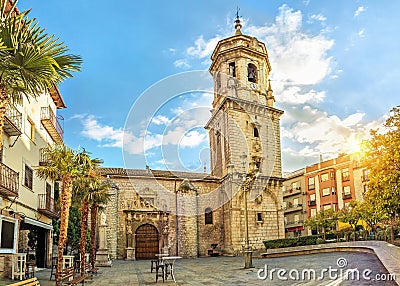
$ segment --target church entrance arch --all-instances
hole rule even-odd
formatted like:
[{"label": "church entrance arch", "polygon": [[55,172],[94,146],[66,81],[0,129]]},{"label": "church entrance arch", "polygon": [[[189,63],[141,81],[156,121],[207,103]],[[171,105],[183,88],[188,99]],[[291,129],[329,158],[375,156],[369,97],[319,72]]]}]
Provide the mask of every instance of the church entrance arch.
[{"label": "church entrance arch", "polygon": [[159,238],[158,231],[156,227],[150,224],[143,224],[136,229],[135,236],[135,257],[137,260],[144,259],[155,259],[155,254],[159,253]]}]

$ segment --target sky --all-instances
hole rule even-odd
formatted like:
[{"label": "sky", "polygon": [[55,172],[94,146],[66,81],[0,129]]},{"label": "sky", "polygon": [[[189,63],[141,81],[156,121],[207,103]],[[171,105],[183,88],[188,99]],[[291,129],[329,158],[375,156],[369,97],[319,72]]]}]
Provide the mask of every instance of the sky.
[{"label": "sky", "polygon": [[202,172],[206,168],[209,173],[208,134],[203,127],[209,118],[213,94],[209,69],[211,52],[219,40],[234,35],[233,21],[238,7],[244,34],[256,37],[266,44],[272,68],[271,83],[276,101],[274,106],[285,111],[281,119],[282,166],[284,171],[292,171],[336,156],[340,153],[356,151],[358,142],[368,137],[369,130],[380,126],[389,115],[390,109],[400,104],[400,20],[398,16],[400,1],[351,0],[243,1],[140,1],[120,0],[117,5],[109,1],[67,1],[19,0],[18,5],[20,10],[32,9],[29,15],[38,19],[41,26],[64,41],[72,53],[83,57],[83,70],[60,85],[60,91],[68,107],[58,112],[64,119],[64,139],[66,144],[73,148],[83,147],[104,161],[103,167],[124,167],[142,169],[147,165],[151,168]]}]

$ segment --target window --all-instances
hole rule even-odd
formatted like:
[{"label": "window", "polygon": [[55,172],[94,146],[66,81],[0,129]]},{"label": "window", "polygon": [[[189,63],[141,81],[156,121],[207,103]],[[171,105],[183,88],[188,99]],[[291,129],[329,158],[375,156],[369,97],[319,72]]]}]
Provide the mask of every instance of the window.
[{"label": "window", "polygon": [[205,211],[205,224],[213,224],[213,216],[212,209],[210,208],[206,208]]},{"label": "window", "polygon": [[309,179],[308,177],[308,189],[311,190],[315,189],[315,181],[314,177],[310,177]]},{"label": "window", "polygon": [[258,213],[257,214],[257,222],[262,222],[263,220],[262,213],[260,212]]},{"label": "window", "polygon": [[248,65],[248,81],[256,83],[257,81],[257,69],[255,65],[251,63],[249,64]]},{"label": "window", "polygon": [[323,206],[323,210],[327,210],[332,208],[331,204],[327,204]]},{"label": "window", "polygon": [[363,172],[362,180],[364,181],[368,181],[369,179],[369,170],[364,169]]},{"label": "window", "polygon": [[368,186],[367,185],[363,185],[363,187],[364,193],[368,192]]},{"label": "window", "polygon": [[329,174],[327,173],[325,173],[321,175],[321,182],[328,181],[329,179]]},{"label": "window", "polygon": [[24,168],[25,173],[24,182],[24,186],[31,190],[32,190],[33,186],[33,171],[29,166],[25,164],[25,170]]},{"label": "window", "polygon": [[310,215],[311,213],[311,215],[309,216],[314,217],[316,216],[316,210],[317,212],[316,208],[312,208],[311,211]]},{"label": "window", "polygon": [[287,202],[285,201],[284,200],[282,208],[283,207],[285,210],[287,207]]},{"label": "window", "polygon": [[298,182],[293,182],[291,185],[293,190],[300,190],[299,182],[297,181]]},{"label": "window", "polygon": [[219,72],[217,72],[216,79],[216,83],[217,91],[219,91],[221,87],[221,76]]},{"label": "window", "polygon": [[315,194],[311,194],[310,197],[310,201],[312,202],[316,200],[316,195]]},{"label": "window", "polygon": [[257,127],[254,127],[253,133],[255,138],[256,136],[258,139],[259,135],[259,132]]},{"label": "window", "polygon": [[344,186],[343,188],[344,194],[345,196],[350,195],[351,195],[351,191],[350,186]]},{"label": "window", "polygon": [[231,62],[230,64],[229,62],[229,75],[233,77],[236,77],[236,71],[235,62]]},{"label": "window", "polygon": [[297,207],[299,203],[298,197],[297,199],[296,197],[293,201],[294,208],[295,207]]},{"label": "window", "polygon": [[299,222],[299,215],[297,214],[295,215],[294,216],[294,222],[297,223]]},{"label": "window", "polygon": [[34,139],[34,133],[35,129],[33,121],[28,117],[27,118],[25,126],[25,133],[28,137],[30,139],[33,141]]},{"label": "window", "polygon": [[349,173],[349,169],[347,168],[343,169],[342,170],[342,181],[346,181],[350,180]]},{"label": "window", "polygon": [[324,188],[322,191],[322,196],[326,196],[330,195],[330,188]]},{"label": "window", "polygon": [[0,215],[0,253],[16,253],[16,237],[18,230],[18,224],[16,219],[10,218]]}]

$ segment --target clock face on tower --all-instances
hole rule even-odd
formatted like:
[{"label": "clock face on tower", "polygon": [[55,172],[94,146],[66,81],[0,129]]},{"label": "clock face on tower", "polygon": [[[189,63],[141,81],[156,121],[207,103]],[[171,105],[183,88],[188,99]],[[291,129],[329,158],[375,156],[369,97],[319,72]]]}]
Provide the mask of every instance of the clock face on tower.
[{"label": "clock face on tower", "polygon": [[258,85],[255,83],[250,83],[250,88],[256,90],[254,89],[258,89]]}]

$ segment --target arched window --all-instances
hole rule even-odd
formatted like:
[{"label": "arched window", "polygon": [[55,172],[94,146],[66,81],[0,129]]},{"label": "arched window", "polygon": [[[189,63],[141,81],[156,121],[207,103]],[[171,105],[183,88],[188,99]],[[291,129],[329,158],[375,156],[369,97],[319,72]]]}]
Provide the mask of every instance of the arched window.
[{"label": "arched window", "polygon": [[205,224],[213,224],[213,216],[212,209],[210,208],[206,208],[205,211]]},{"label": "arched window", "polygon": [[257,127],[254,127],[254,132],[253,130],[254,136],[254,137],[258,138],[259,136],[259,131]]},{"label": "arched window", "polygon": [[249,63],[248,66],[248,81],[256,83],[257,81],[257,69],[255,65],[251,63]]}]

